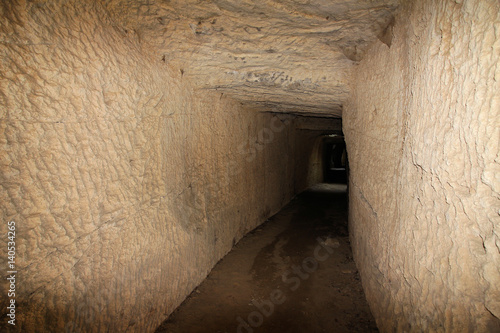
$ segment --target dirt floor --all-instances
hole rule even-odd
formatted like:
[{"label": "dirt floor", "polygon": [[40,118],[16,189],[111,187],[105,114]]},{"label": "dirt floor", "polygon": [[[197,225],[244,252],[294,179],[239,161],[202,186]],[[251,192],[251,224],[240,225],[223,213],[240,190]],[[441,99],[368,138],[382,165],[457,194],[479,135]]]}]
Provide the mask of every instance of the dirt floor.
[{"label": "dirt floor", "polygon": [[218,263],[206,279],[156,331],[185,333],[206,332],[220,333],[283,332],[297,333],[328,332],[377,332],[376,324],[367,305],[348,239],[345,185],[320,184],[301,194],[277,214],[242,239],[227,256]]}]

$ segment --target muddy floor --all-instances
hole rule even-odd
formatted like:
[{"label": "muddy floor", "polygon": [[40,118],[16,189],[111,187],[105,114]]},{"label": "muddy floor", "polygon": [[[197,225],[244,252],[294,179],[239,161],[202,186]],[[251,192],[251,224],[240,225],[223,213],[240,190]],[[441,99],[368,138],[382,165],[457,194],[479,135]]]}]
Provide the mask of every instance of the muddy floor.
[{"label": "muddy floor", "polygon": [[334,185],[320,184],[301,194],[275,216],[243,238],[214,268],[206,279],[155,332],[195,333],[200,332],[226,333],[277,332],[283,333],[342,332],[377,332],[376,324],[367,305],[348,239],[345,185]]}]

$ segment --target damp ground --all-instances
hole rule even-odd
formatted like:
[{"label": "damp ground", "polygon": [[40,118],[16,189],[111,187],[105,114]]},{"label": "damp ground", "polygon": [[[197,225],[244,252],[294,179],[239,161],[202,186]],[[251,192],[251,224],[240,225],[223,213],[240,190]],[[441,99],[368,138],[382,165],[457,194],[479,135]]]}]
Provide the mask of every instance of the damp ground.
[{"label": "damp ground", "polygon": [[357,269],[353,259],[348,235],[346,185],[319,184],[302,193],[278,213],[246,236],[217,264],[209,275],[191,295],[170,316],[156,331],[174,333],[257,333],[278,332],[282,333],[327,332],[378,332],[374,319],[367,304]]}]

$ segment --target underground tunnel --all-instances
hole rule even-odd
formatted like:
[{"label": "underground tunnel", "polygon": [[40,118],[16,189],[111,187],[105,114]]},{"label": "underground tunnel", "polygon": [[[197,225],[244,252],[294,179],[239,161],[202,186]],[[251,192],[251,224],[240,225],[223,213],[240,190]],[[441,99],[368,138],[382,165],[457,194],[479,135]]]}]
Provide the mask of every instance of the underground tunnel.
[{"label": "underground tunnel", "polygon": [[[226,297],[227,309],[232,326],[219,331],[320,332],[500,332],[500,65],[500,3],[496,0],[83,0],[7,0],[0,3],[0,107],[1,291],[1,332],[153,332],[166,328],[219,278],[229,287],[238,282],[231,277],[241,275],[242,313]],[[217,332],[199,313],[193,313],[200,331]],[[223,299],[209,294],[204,307],[218,309]],[[257,249],[251,259],[238,257],[244,247]],[[351,321],[346,327],[334,322],[339,313]],[[297,290],[283,294],[283,285]]]}]

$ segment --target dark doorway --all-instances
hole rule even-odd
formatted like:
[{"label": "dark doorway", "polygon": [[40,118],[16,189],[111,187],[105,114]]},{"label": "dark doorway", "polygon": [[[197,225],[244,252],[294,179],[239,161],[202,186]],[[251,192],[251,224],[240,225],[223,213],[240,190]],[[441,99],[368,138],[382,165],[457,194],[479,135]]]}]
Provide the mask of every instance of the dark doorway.
[{"label": "dark doorway", "polygon": [[330,183],[347,184],[347,176],[346,172],[347,166],[347,158],[346,145],[343,136],[329,136],[324,139],[323,146],[323,165],[324,183]]}]

